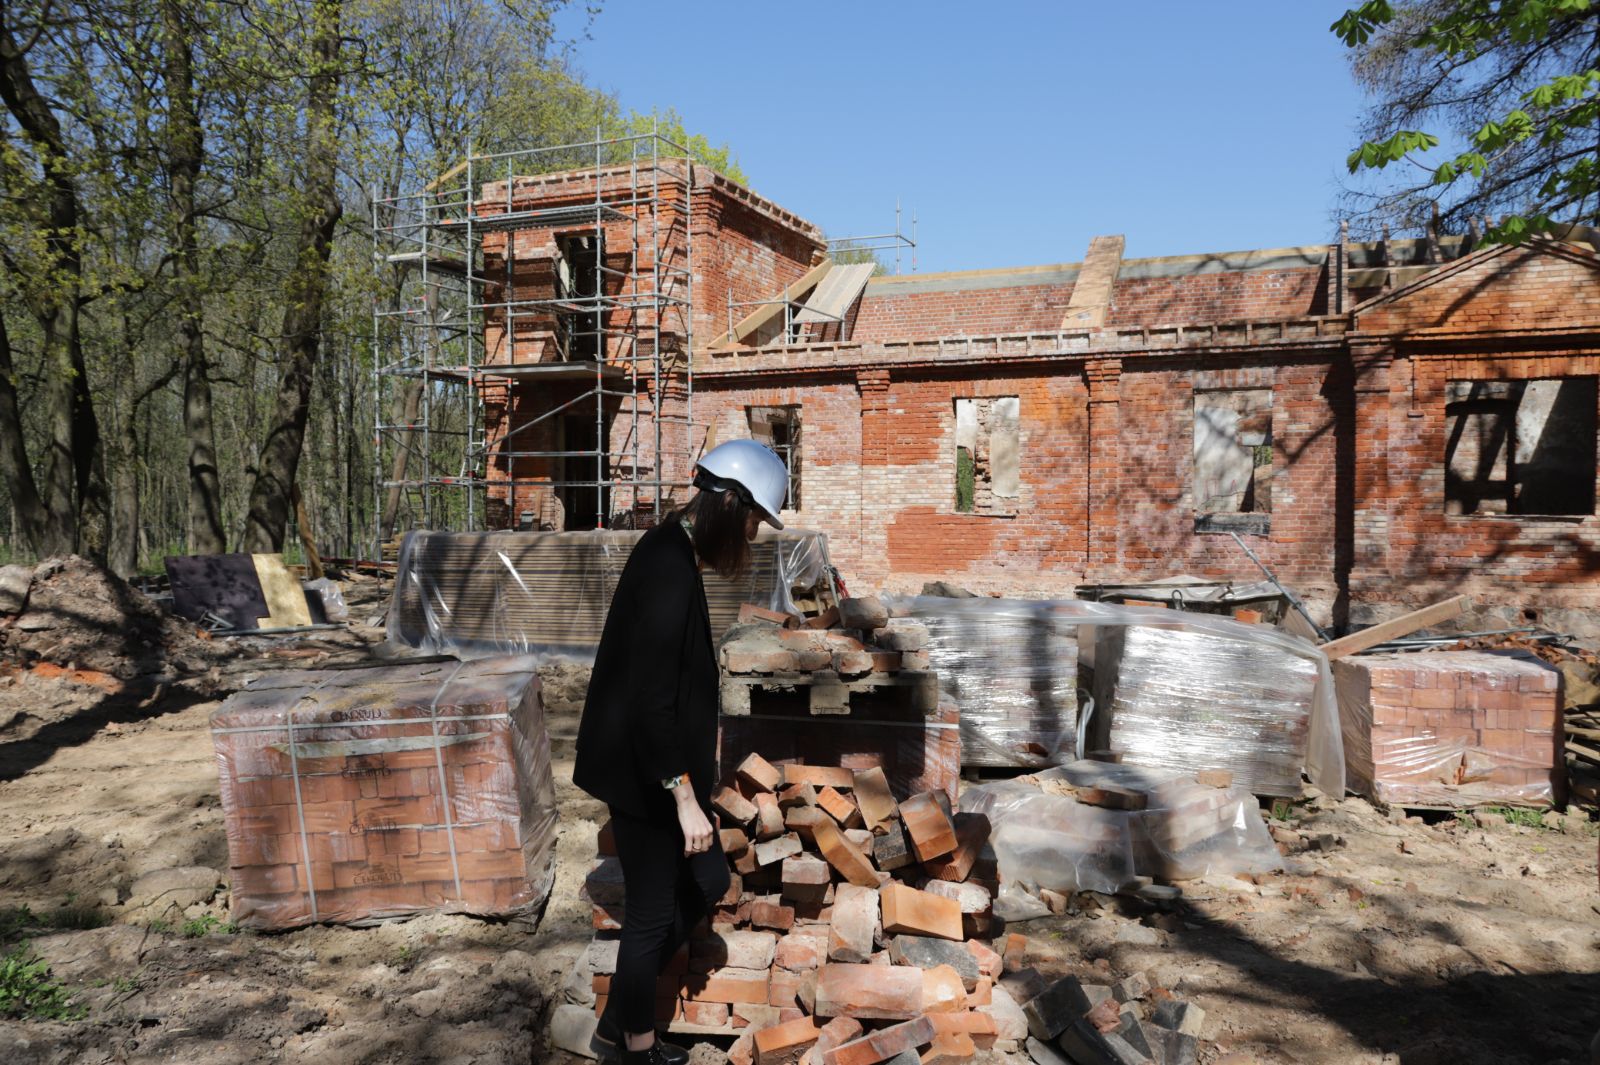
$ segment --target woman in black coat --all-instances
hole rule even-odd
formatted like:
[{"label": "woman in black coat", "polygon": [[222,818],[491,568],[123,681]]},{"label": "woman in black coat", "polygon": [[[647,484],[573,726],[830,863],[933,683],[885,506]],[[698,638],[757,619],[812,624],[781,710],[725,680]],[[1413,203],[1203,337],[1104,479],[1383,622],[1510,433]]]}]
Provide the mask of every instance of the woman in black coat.
[{"label": "woman in black coat", "polygon": [[598,1050],[621,1056],[626,1065],[680,1065],[688,1054],[654,1038],[656,986],[661,971],[693,929],[727,891],[731,878],[714,828],[709,799],[714,785],[719,680],[701,571],[706,566],[731,579],[747,570],[751,541],[763,519],[781,529],[778,517],[787,489],[787,472],[775,454],[752,441],[731,441],[703,455],[696,471],[694,499],[642,536],[627,561],[612,600],[594,664],[578,738],[573,782],[608,805],[625,887],[624,925],[609,1000],[598,1031]]}]

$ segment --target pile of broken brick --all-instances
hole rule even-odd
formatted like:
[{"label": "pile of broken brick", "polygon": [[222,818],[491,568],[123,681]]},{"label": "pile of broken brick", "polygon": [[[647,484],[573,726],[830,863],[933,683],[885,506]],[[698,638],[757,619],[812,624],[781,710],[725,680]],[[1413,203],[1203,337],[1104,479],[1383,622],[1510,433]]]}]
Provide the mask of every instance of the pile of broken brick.
[{"label": "pile of broken brick", "polygon": [[[980,1050],[1029,1054],[1047,1063],[1057,1046],[1084,1065],[1192,1064],[1200,1011],[1158,990],[1154,997],[1142,976],[1108,989],[1082,985],[1071,977],[1049,984],[1025,963],[1026,937],[1005,934],[992,909],[1000,879],[985,816],[952,812],[943,791],[896,800],[882,771],[771,763],[753,753],[740,764],[735,779],[712,797],[721,819],[720,840],[733,868],[732,884],[706,924],[667,966],[657,1016],[669,1031],[685,1035],[734,1037],[728,1060],[735,1065],[909,1065],[946,1065],[973,1060]],[[599,860],[585,883],[599,931],[573,976],[551,1026],[554,1045],[590,1057],[595,1020],[606,1005],[623,905],[620,870],[602,828]]]},{"label": "pile of broken brick", "polygon": [[903,618],[892,618],[886,606],[876,598],[847,599],[808,619],[745,604],[736,622],[720,640],[720,664],[732,675],[823,674],[849,680],[880,674],[923,671],[929,669],[928,631],[921,623]]}]

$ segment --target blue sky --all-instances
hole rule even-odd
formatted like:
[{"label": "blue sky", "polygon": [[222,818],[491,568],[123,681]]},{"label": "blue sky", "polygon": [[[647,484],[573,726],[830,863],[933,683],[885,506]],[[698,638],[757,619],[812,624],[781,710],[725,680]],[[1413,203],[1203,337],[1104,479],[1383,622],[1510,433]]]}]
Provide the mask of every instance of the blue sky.
[{"label": "blue sky", "polygon": [[[1339,0],[1107,3],[833,2],[782,4],[755,0],[608,0],[576,46],[577,64],[589,81],[638,111],[675,106],[692,130],[732,146],[754,189],[838,236],[892,229],[896,199],[918,214],[919,272],[1078,261],[1094,234],[1125,233],[1129,258],[1324,242],[1333,236],[1332,210],[1362,97],[1349,76],[1343,46],[1326,28],[1349,3]],[[566,34],[582,32],[584,16],[562,16]]]}]

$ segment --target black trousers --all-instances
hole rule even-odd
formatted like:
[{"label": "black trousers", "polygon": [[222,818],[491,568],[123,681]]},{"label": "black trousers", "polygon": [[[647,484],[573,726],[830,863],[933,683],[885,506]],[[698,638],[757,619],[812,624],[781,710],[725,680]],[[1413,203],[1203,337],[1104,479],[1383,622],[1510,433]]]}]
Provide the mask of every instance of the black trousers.
[{"label": "black trousers", "polygon": [[729,865],[714,831],[709,851],[685,858],[682,831],[676,823],[660,823],[611,809],[613,837],[624,874],[625,897],[623,926],[607,1010],[626,1033],[640,1034],[654,1030],[658,979],[663,969],[697,925],[730,888]]}]

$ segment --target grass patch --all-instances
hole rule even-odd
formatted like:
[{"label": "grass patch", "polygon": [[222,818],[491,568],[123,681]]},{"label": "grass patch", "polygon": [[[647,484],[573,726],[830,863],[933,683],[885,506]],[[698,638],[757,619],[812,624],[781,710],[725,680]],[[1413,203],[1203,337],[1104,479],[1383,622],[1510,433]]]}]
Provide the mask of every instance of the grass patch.
[{"label": "grass patch", "polygon": [[1501,815],[1507,823],[1523,827],[1544,829],[1548,827],[1542,823],[1543,812],[1535,809],[1519,807],[1495,806],[1483,808],[1486,813]]},{"label": "grass patch", "polygon": [[80,1019],[86,1011],[73,1004],[71,995],[65,987],[51,977],[48,963],[39,959],[24,942],[0,959],[0,1017],[66,1021]]},{"label": "grass patch", "polygon": [[237,926],[229,922],[224,922],[212,914],[204,914],[198,917],[184,922],[180,928],[180,934],[187,938],[198,938],[216,932],[224,934],[235,934],[238,930]]}]

